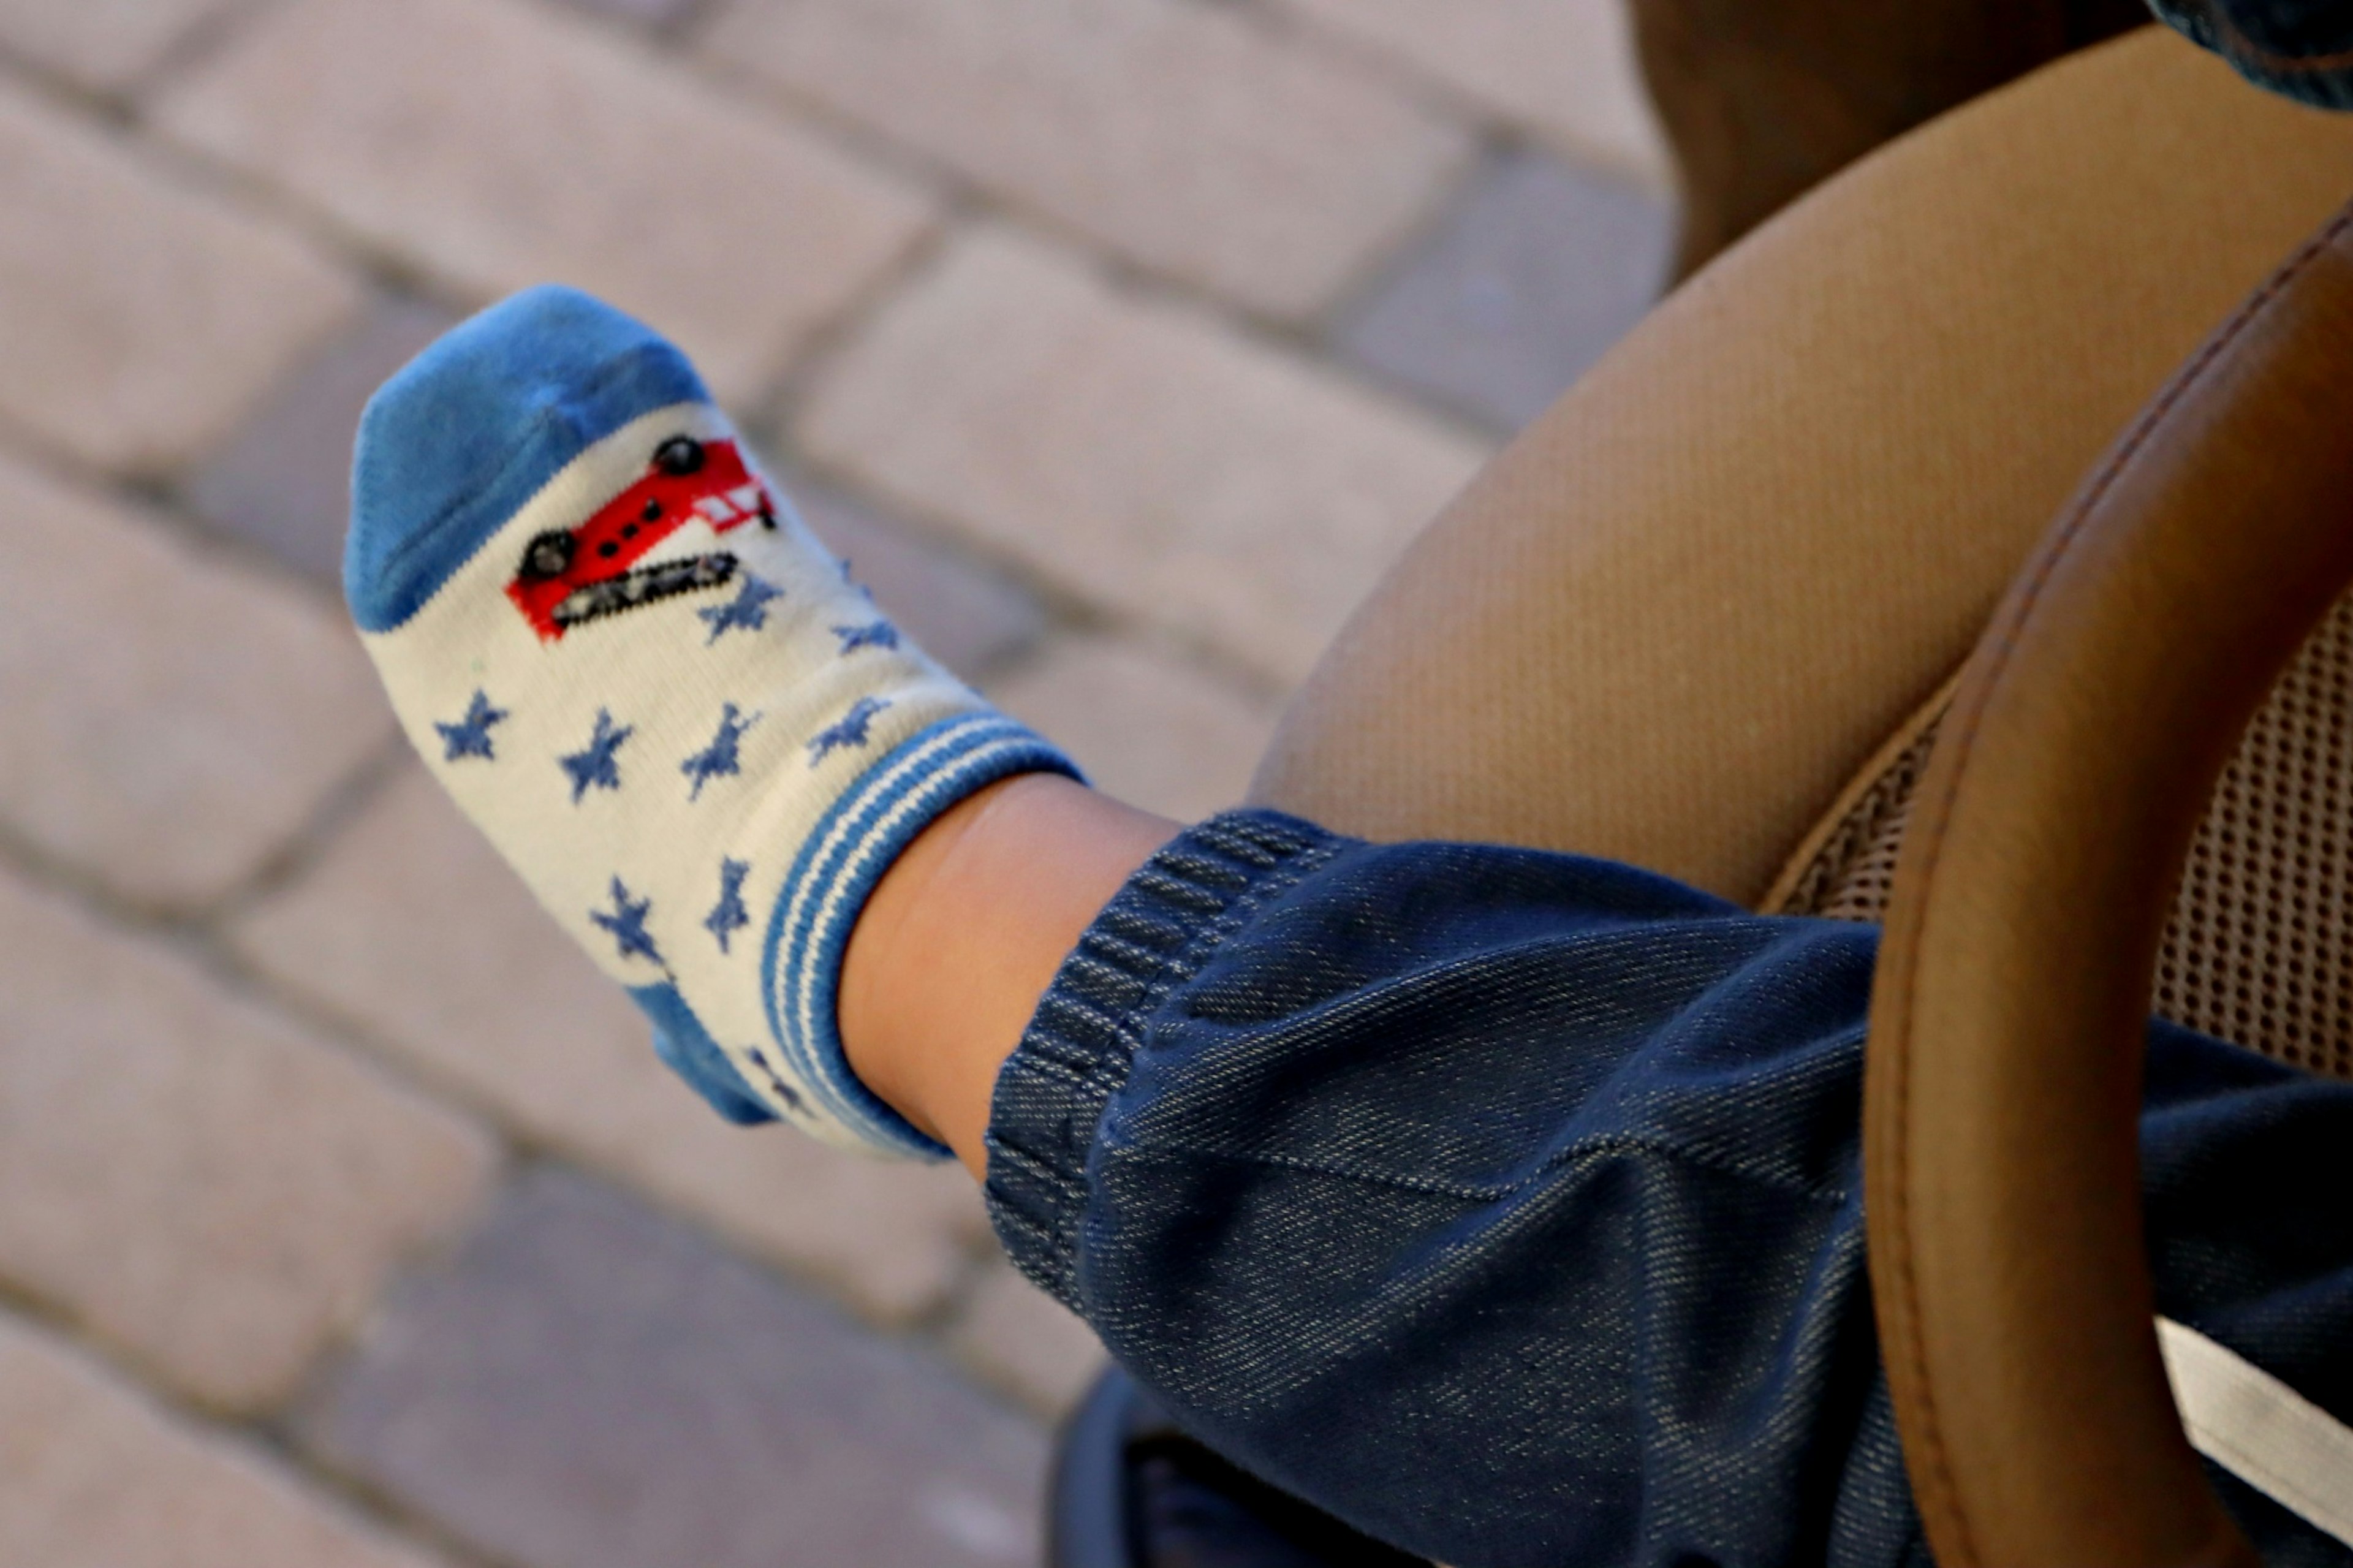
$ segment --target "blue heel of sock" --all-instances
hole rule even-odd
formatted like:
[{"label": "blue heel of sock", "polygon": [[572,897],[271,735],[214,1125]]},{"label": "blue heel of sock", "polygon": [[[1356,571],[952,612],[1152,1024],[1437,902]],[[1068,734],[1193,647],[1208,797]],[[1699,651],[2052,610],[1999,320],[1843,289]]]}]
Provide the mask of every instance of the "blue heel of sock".
[{"label": "blue heel of sock", "polygon": [[725,1119],[742,1126],[780,1120],[773,1110],[754,1097],[737,1071],[673,984],[629,988],[628,994],[654,1025],[653,1042],[656,1054]]}]

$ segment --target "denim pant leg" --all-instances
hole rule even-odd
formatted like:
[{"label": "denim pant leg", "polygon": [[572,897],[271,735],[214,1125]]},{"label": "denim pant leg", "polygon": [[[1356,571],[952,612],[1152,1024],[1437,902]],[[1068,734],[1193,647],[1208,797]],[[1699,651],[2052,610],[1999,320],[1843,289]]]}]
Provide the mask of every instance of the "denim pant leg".
[{"label": "denim pant leg", "polygon": [[[1082,1314],[1155,1398],[1212,1447],[1373,1535],[1459,1568],[1820,1563],[1882,1565],[1925,1560],[1872,1335],[1858,1172],[1861,1062],[1875,933],[1839,922],[1761,918],[1660,877],[1608,862],[1473,845],[1366,846],[1274,814],[1239,813],[1184,834],[1129,881],[1071,953],[997,1085],[987,1191],[997,1229],[1024,1272]],[[2159,1306],[2344,1416],[2353,1414],[2353,1214],[2332,1175],[2353,1135],[2353,1085],[2315,1080],[2216,1041],[2154,1026],[2143,1146]],[[2274,1562],[2353,1563],[2350,1552],[2232,1482],[2226,1496]]]},{"label": "denim pant leg", "polygon": [[2251,82],[2322,109],[2353,110],[2353,6],[2343,0],[2149,0],[2158,17],[2200,45],[2219,53]]}]

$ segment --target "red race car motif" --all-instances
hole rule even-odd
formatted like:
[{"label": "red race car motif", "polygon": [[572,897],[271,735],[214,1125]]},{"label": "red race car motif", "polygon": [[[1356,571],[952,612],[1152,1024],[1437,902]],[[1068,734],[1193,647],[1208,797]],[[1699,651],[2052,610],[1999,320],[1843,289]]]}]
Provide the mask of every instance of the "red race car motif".
[{"label": "red race car motif", "polygon": [[763,485],[750,474],[735,442],[676,436],[659,444],[642,476],[585,522],[570,530],[548,530],[533,537],[507,594],[544,641],[552,642],[577,625],[675,595],[727,583],[737,569],[737,557],[723,549],[640,563],[683,527],[699,523],[719,537],[754,521],[766,529],[776,527],[774,501]]}]

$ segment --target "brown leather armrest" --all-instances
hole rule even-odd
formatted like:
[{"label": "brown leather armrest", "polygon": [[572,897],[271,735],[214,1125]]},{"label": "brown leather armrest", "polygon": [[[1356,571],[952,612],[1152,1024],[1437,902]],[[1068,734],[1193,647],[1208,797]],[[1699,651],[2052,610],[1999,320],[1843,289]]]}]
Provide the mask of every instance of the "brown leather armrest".
[{"label": "brown leather armrest", "polygon": [[2098,466],[2021,573],[1969,663],[1916,801],[1889,916],[1873,1002],[1865,1116],[1866,1203],[1875,1307],[1907,1462],[1932,1545],[1944,1568],[2058,1564],[2149,1568],[2256,1561],[2203,1481],[2171,1404],[2152,1330],[2136,1143],[2145,1010],[2161,925],[2189,837],[2233,741],[2305,635],[2353,578],[2353,241],[2340,215],[2205,344]]}]

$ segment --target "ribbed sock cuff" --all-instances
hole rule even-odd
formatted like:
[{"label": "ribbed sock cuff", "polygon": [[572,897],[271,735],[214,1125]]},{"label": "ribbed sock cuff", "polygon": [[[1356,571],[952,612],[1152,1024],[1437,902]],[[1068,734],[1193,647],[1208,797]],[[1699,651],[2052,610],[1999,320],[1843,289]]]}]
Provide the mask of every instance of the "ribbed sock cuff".
[{"label": "ribbed sock cuff", "polygon": [[[832,804],[805,841],[783,883],[766,931],[761,973],[771,1036],[807,1092],[815,1095],[823,1110],[871,1142],[914,1157],[944,1160],[952,1152],[918,1131],[857,1079],[847,1062],[836,1018],[842,958],[868,897],[899,855],[937,817],[986,785],[1020,773],[1049,772],[1079,778],[1077,769],[1048,742],[1003,715],[985,710],[945,719],[913,734],[876,763]],[[753,1051],[751,1066],[767,1075],[769,1088],[789,1096],[793,1089],[760,1051]]]}]

